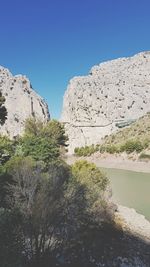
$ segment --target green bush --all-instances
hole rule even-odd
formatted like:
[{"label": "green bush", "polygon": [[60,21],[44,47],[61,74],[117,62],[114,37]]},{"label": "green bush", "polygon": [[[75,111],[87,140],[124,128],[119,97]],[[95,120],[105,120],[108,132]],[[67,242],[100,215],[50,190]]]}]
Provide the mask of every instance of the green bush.
[{"label": "green bush", "polygon": [[79,183],[86,186],[87,190],[88,193],[92,191],[92,195],[91,196],[93,201],[94,194],[98,194],[98,198],[99,197],[101,192],[106,190],[109,183],[109,181],[105,174],[93,163],[91,163],[85,160],[78,160],[80,161],[76,161],[74,165],[72,165],[72,173],[76,178]]},{"label": "green bush", "polygon": [[46,164],[47,164],[51,161],[59,157],[59,148],[57,144],[52,141],[47,139],[48,138],[44,138],[37,136],[29,136],[31,137],[26,136],[26,137],[22,139],[22,148],[23,154],[26,158],[26,156],[30,156],[34,159],[38,161],[42,161]]},{"label": "green bush", "polygon": [[118,147],[115,145],[110,145],[112,144],[106,146],[106,152],[112,154],[120,152],[119,151]]},{"label": "green bush", "polygon": [[12,141],[6,136],[0,136],[0,163],[3,164],[10,159],[10,158],[13,154],[15,150],[15,146],[13,141]]},{"label": "green bush", "polygon": [[129,154],[133,152],[135,152],[140,153],[143,149],[144,148],[141,142],[142,141],[134,140],[127,140],[124,144],[120,146],[120,152],[124,152],[124,151],[128,153]]},{"label": "green bush", "polygon": [[101,153],[102,153],[106,152],[111,154],[118,153],[119,151],[119,149],[117,145],[110,144],[108,145],[101,145],[97,144],[96,146],[92,145],[91,146],[87,146],[79,148],[80,147],[75,148],[74,153],[76,154],[74,155],[81,156],[89,156],[99,151]]},{"label": "green bush", "polygon": [[102,145],[99,147],[99,152],[102,153],[106,152],[106,146]]},{"label": "green bush", "polygon": [[75,155],[80,156],[89,156],[98,151],[99,151],[99,145],[93,146],[95,145],[90,145],[92,146],[87,146],[79,148],[80,147],[75,148],[74,151]]}]

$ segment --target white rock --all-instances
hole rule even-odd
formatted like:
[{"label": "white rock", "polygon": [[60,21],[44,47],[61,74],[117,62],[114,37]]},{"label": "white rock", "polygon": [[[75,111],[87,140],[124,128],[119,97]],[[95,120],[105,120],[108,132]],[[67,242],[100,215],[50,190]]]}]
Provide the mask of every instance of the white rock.
[{"label": "white rock", "polygon": [[67,133],[69,137],[69,152],[71,155],[74,151],[74,148],[88,145],[100,143],[101,138],[117,130],[116,123],[125,122],[136,119],[142,116],[150,110],[150,52],[143,52],[129,58],[122,58],[106,62],[92,68],[88,76],[76,77],[71,80],[65,93],[64,98],[61,120],[65,125]]},{"label": "white rock", "polygon": [[14,76],[6,69],[0,66],[0,90],[5,98],[5,104],[4,104],[6,108],[8,113],[8,117],[4,125],[0,127],[0,133],[9,135],[11,138],[23,133],[25,120],[30,117],[35,117],[40,119],[43,121],[47,121],[50,117],[47,105],[43,99],[33,90],[29,80],[25,76],[19,75]]}]

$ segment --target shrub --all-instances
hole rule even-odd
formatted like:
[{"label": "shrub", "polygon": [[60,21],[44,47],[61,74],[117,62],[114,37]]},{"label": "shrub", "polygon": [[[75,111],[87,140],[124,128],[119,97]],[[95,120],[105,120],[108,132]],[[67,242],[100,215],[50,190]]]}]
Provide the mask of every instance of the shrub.
[{"label": "shrub", "polygon": [[74,151],[75,155],[80,156],[89,156],[96,152],[97,151],[99,151],[99,147],[97,144],[96,146],[92,145],[91,146],[87,146],[79,148],[80,147],[75,148]]},{"label": "shrub", "polygon": [[10,158],[13,154],[15,149],[13,141],[11,141],[8,137],[4,136],[0,136],[0,163],[3,164],[10,159]]},{"label": "shrub", "polygon": [[106,146],[102,145],[101,145],[99,149],[100,154],[101,153],[104,153],[106,150]]},{"label": "shrub", "polygon": [[120,152],[124,152],[125,151],[129,154],[133,152],[137,152],[138,153],[142,151],[144,147],[143,146],[141,142],[142,141],[134,140],[127,140],[124,144],[120,146]]},{"label": "shrub", "polygon": [[111,145],[107,145],[106,148],[106,152],[107,152],[111,154],[118,153],[119,151],[118,147],[117,146],[112,144],[113,145],[109,144]]}]

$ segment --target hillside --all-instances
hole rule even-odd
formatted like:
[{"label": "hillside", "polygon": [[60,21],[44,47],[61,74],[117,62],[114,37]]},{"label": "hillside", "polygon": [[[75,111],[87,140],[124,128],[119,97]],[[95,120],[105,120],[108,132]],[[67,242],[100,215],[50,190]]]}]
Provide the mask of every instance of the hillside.
[{"label": "hillside", "polygon": [[147,113],[147,114],[139,119],[128,127],[125,128],[121,130],[116,133],[104,138],[104,143],[107,144],[119,144],[124,143],[125,139],[126,141],[128,140],[135,139],[140,141],[144,144],[145,142],[148,143],[148,147],[150,147],[150,113]]},{"label": "hillside", "polygon": [[121,58],[105,62],[93,67],[87,76],[75,77],[71,80],[65,93],[61,121],[65,124],[66,132],[69,137],[69,154],[73,154],[75,147],[87,146],[100,143],[101,139],[117,131],[121,125],[127,126],[150,111],[150,52],[142,52],[132,57],[126,58]]},{"label": "hillside", "polygon": [[88,156],[94,153],[99,151],[102,155],[105,151],[106,152],[110,154],[121,153],[125,152],[128,154],[134,154],[135,158],[139,157],[141,159],[150,159],[150,113],[147,113],[147,114],[143,116],[129,126],[121,129],[117,132],[105,137],[100,143],[100,144],[82,147],[80,149],[79,147],[75,148],[75,153],[79,156]]}]

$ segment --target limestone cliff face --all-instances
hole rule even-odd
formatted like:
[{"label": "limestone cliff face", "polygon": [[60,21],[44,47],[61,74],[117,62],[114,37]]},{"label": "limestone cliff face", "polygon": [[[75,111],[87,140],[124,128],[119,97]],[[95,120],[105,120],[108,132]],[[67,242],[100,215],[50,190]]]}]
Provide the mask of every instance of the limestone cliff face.
[{"label": "limestone cliff face", "polygon": [[0,90],[5,98],[5,106],[8,113],[8,117],[4,125],[0,127],[0,133],[9,135],[11,138],[16,136],[22,134],[24,128],[24,124],[25,120],[29,117],[35,117],[39,118],[43,121],[47,121],[50,117],[49,114],[48,107],[44,100],[33,90],[29,80],[24,76],[20,75],[14,76],[6,69],[0,66]]},{"label": "limestone cliff face", "polygon": [[99,143],[104,136],[110,134],[118,129],[118,125],[122,123],[129,124],[127,123],[133,121],[150,111],[150,52],[143,52],[129,58],[121,58],[106,62],[92,68],[88,76],[80,77],[76,77],[71,80],[65,93],[64,98],[61,120],[65,125],[67,133],[69,137],[69,153],[73,153],[75,147],[89,145]]}]

